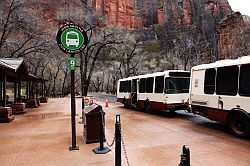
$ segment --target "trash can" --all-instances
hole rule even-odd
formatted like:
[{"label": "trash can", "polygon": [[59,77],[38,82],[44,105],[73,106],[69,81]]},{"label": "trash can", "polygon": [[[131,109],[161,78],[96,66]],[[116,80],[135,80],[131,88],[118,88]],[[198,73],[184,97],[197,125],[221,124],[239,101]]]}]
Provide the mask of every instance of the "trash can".
[{"label": "trash can", "polygon": [[[100,142],[100,125],[105,125],[104,122],[105,114],[103,110],[102,111],[102,106],[101,106],[97,104],[93,104],[83,109],[83,125],[84,129],[83,133],[84,139],[87,144]],[[104,136],[105,138],[105,133]],[[104,126],[103,127],[104,129]]]}]

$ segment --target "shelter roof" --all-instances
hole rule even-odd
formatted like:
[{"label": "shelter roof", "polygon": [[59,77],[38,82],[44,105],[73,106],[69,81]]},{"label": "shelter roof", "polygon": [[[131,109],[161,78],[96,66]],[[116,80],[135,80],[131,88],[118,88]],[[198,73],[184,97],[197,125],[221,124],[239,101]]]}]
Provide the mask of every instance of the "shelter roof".
[{"label": "shelter roof", "polygon": [[[23,81],[36,81],[40,82],[47,81],[46,79],[28,73],[27,67],[25,63],[23,58],[0,58],[0,67],[4,68],[7,72],[6,71],[7,77],[7,79],[12,82],[16,81],[15,80],[21,76]],[[2,74],[0,70],[0,77],[1,75]]]},{"label": "shelter roof", "polygon": [[0,66],[2,66],[2,67],[14,70],[16,72],[19,68],[24,62],[24,59],[22,58],[0,58]]}]

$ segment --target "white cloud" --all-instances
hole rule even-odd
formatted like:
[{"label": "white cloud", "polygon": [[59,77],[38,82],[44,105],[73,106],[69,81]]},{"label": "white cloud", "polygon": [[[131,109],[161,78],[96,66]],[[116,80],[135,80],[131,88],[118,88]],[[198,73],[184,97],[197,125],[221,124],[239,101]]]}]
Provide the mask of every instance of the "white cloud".
[{"label": "white cloud", "polygon": [[241,14],[250,16],[250,0],[228,0],[229,3],[233,11],[239,11]]}]

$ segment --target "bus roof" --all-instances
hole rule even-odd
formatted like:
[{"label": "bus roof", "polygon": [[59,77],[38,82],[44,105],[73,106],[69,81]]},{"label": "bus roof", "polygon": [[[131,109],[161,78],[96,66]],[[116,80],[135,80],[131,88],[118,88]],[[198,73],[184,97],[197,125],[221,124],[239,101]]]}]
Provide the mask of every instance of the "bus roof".
[{"label": "bus roof", "polygon": [[153,73],[149,74],[134,76],[126,78],[120,79],[117,81],[124,81],[128,80],[137,79],[151,77],[166,75],[170,75],[168,74],[172,72],[179,73],[177,72],[182,73],[190,73],[190,71],[178,70],[165,70],[167,71]]},{"label": "bus roof", "polygon": [[239,65],[243,64],[250,63],[250,55],[246,56],[240,57],[237,59],[230,59],[220,60],[213,63],[207,64],[198,65],[193,67],[192,66],[192,70],[201,70],[211,68],[215,68],[227,66]]}]

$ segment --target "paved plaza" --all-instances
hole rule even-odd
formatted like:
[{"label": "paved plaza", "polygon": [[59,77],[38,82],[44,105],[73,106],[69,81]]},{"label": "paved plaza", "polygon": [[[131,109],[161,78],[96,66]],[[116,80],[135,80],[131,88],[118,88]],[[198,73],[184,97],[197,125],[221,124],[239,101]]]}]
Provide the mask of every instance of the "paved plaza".
[{"label": "paved plaza", "polygon": [[[122,132],[130,166],[178,166],[183,145],[188,145],[191,152],[191,166],[249,166],[250,160],[249,156],[250,152],[250,141],[237,138],[224,131],[224,126],[220,124],[184,112],[173,115],[166,113],[159,113],[152,115],[143,112],[139,110],[125,109],[119,103],[109,103],[109,107],[104,107],[105,103],[99,99],[94,101],[102,105],[106,115],[106,137],[109,143],[113,140],[114,132],[115,114],[121,114]],[[71,144],[71,127],[70,104],[70,98],[61,98],[59,99],[50,99],[48,103],[44,104],[38,108],[30,109],[26,109],[29,113],[22,115],[16,115],[14,121],[0,124],[0,166],[7,166],[73,166],[110,166],[114,165],[114,146],[110,148],[112,151],[107,154],[102,154],[96,155],[91,151],[100,145],[98,143],[90,144],[85,144],[83,138],[83,127],[80,123],[81,109],[81,99],[77,98],[76,103],[78,116],[76,117],[77,137],[77,144],[80,149],[75,151],[68,151]],[[122,165],[128,165],[122,149]]]}]

